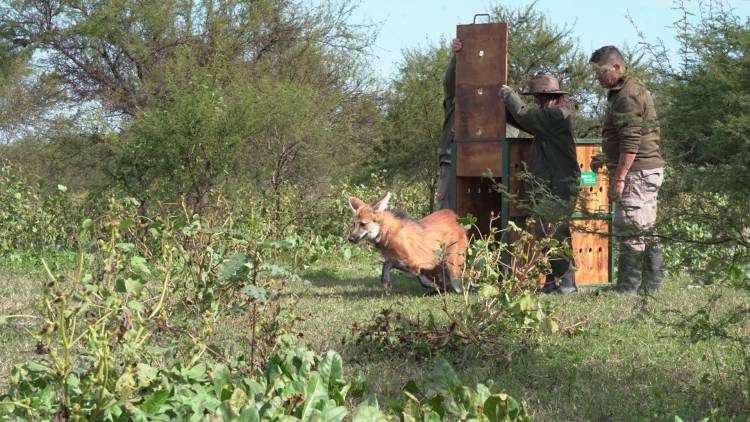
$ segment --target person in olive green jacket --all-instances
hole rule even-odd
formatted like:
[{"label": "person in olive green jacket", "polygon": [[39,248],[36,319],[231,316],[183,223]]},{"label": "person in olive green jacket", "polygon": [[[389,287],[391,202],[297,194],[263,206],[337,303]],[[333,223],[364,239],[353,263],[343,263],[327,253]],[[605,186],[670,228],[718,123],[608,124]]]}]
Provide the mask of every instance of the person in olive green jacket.
[{"label": "person in olive green jacket", "polygon": [[[500,93],[504,99],[508,123],[534,136],[533,147],[533,157],[527,168],[532,178],[525,183],[530,210],[536,221],[535,229],[537,238],[545,237],[554,238],[560,242],[571,241],[569,221],[577,200],[580,169],[577,159],[572,120],[567,92],[560,89],[558,80],[552,76],[540,74],[531,79],[527,95],[533,95],[537,107],[532,107],[524,103],[518,95],[508,86],[502,85]],[[551,260],[552,272],[548,277],[542,291],[546,293],[571,293],[576,291],[574,264],[572,258],[557,258]]]},{"label": "person in olive green jacket", "polygon": [[665,163],[660,154],[659,141],[660,135],[654,104],[650,93],[641,82],[628,75],[626,63],[620,51],[615,46],[605,46],[595,51],[590,59],[596,77],[602,86],[609,89],[608,102],[602,129],[604,153],[592,160],[592,170],[596,171],[605,163],[609,174],[611,200],[616,201],[615,226],[620,239],[617,288],[621,292],[635,294],[638,290],[654,292],[660,290],[663,277],[663,248],[659,239],[653,234],[657,213],[657,195],[663,180]]}]

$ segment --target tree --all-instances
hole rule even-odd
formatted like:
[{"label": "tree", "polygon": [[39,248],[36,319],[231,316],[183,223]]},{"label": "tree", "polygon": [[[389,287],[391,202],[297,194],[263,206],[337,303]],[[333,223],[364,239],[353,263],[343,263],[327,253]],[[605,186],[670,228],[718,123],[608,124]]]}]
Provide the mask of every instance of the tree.
[{"label": "tree", "polygon": [[442,99],[443,95],[442,80],[451,54],[446,46],[431,46],[422,50],[418,49],[405,51],[398,75],[392,83],[385,97],[386,112],[383,143],[378,150],[378,159],[377,164],[388,170],[391,176],[400,178],[410,184],[418,184],[427,188],[426,193],[430,199],[429,210],[434,210],[434,197],[438,165],[438,148],[441,140],[443,117]]},{"label": "tree", "polygon": [[[371,28],[346,23],[354,7],[350,1],[311,7],[289,0],[168,1],[159,3],[128,0],[120,2],[15,0],[0,5],[0,25],[7,41],[40,51],[38,65],[57,78],[77,103],[114,115],[116,132],[106,137],[114,153],[113,174],[119,186],[140,199],[175,199],[183,194],[196,211],[203,205],[208,192],[229,179],[248,176],[262,193],[268,184],[275,193],[287,181],[320,185],[350,168],[376,138],[370,128],[374,109],[369,76],[363,65],[372,37]],[[307,109],[295,108],[297,99]],[[315,173],[304,170],[308,167],[321,170]]]},{"label": "tree", "polygon": [[665,235],[678,241],[705,245],[701,248],[689,247],[683,250],[693,271],[705,268],[704,279],[713,280],[729,273],[736,282],[750,290],[750,220],[747,215],[746,206],[750,193],[750,162],[747,157],[750,141],[747,136],[750,126],[750,21],[742,19],[727,11],[701,14],[705,18],[694,24],[684,21],[685,28],[680,32],[684,45],[682,54],[688,56],[681,70],[670,70],[675,77],[663,89],[662,102],[664,110],[660,121],[668,160],[673,172],[666,186],[663,218],[665,222]]},{"label": "tree", "polygon": [[491,6],[491,14],[494,20],[509,23],[508,62],[508,84],[520,91],[525,89],[529,80],[539,72],[550,74],[558,78],[562,88],[570,92],[570,96],[579,111],[574,120],[574,124],[577,135],[581,137],[591,136],[597,133],[599,126],[598,119],[603,110],[601,100],[603,92],[593,79],[588,60],[589,55],[580,49],[571,27],[557,25],[536,9],[536,1],[529,5],[519,8],[511,8],[498,4]]},{"label": "tree", "polygon": [[0,145],[9,143],[33,131],[34,127],[40,128],[49,123],[48,111],[66,99],[61,91],[54,75],[46,73],[34,75],[34,69],[30,62],[32,50],[23,46],[19,45],[10,38],[0,33]]}]

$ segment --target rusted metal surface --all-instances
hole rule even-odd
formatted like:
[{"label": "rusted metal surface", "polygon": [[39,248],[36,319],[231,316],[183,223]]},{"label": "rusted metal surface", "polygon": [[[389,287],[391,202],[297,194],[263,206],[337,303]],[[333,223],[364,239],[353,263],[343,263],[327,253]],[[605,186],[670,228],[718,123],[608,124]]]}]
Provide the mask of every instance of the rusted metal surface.
[{"label": "rusted metal surface", "polygon": [[455,139],[460,140],[479,139],[496,140],[505,138],[505,112],[502,99],[498,97],[499,87],[507,81],[507,23],[459,25],[457,29],[457,36],[463,44],[461,51],[456,55],[456,112]]},{"label": "rusted metal surface", "polygon": [[[505,137],[505,113],[504,104],[498,94],[500,86],[506,82],[507,64],[507,23],[458,25],[457,36],[463,44],[461,51],[456,54],[456,84],[454,137],[456,141],[456,210],[460,215],[473,214],[476,218],[480,233],[485,234],[489,231],[490,219],[500,215],[500,196],[492,185],[500,182],[502,157],[502,142]],[[489,171],[495,179],[482,178]]]}]

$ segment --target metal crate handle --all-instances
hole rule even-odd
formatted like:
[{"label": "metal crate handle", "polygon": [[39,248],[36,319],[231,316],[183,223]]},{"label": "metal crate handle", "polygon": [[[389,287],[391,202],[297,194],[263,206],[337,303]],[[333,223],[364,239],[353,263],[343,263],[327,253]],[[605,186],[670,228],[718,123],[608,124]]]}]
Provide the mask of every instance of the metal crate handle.
[{"label": "metal crate handle", "polygon": [[482,16],[486,16],[488,21],[487,23],[490,23],[491,19],[490,15],[486,13],[481,13],[483,14],[475,14],[474,17],[473,23],[476,24],[476,21],[477,17]]}]

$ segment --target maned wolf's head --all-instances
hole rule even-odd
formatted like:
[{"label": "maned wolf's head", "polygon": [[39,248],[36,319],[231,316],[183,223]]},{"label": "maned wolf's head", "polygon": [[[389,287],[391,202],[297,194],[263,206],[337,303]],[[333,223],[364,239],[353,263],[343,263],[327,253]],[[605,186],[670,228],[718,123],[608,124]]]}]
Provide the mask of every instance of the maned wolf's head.
[{"label": "maned wolf's head", "polygon": [[366,237],[371,240],[375,240],[381,232],[382,211],[386,209],[391,196],[391,193],[386,193],[381,199],[370,205],[355,197],[350,197],[348,201],[354,215],[354,226],[352,231],[348,238],[349,242],[357,243]]}]

